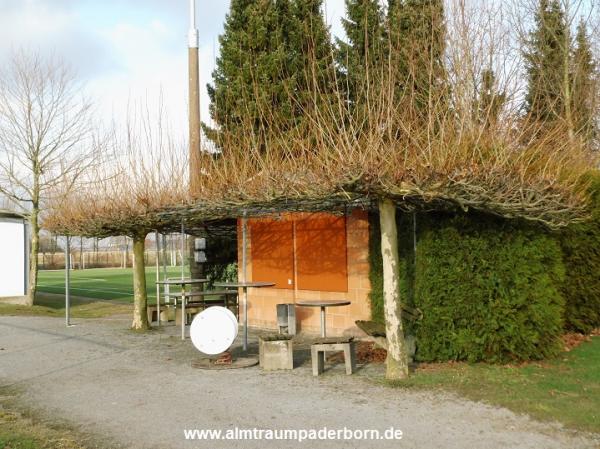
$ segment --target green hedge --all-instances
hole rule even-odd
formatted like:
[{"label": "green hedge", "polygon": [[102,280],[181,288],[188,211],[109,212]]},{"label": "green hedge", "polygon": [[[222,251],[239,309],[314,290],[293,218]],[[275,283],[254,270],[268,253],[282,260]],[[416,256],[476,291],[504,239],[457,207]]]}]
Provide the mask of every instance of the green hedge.
[{"label": "green hedge", "polygon": [[[417,358],[424,361],[447,360],[460,360],[502,362],[516,360],[540,359],[554,355],[560,350],[559,337],[562,331],[564,303],[558,285],[566,286],[560,248],[555,237],[538,228],[520,222],[503,220],[479,214],[419,214],[417,218],[418,244],[415,264],[413,215],[398,213],[401,297],[405,304],[418,307],[423,311],[423,319],[417,323],[405,321],[405,332],[417,336]],[[370,215],[370,275],[371,287],[370,300],[373,321],[383,322],[382,267],[378,215]]]},{"label": "green hedge", "polygon": [[600,326],[600,173],[596,172],[590,175],[592,206],[592,221],[573,226],[561,233],[561,243],[566,271],[566,277],[561,289],[566,302],[565,311],[565,327],[569,330],[587,333],[593,329]]},{"label": "green hedge", "polygon": [[424,361],[457,360],[502,362],[545,358],[557,354],[560,349],[559,338],[562,332],[563,298],[557,287],[564,277],[560,247],[554,237],[528,225],[476,214],[449,216],[439,214],[423,220],[417,253],[415,295],[417,304],[424,314],[417,330],[417,358]]}]

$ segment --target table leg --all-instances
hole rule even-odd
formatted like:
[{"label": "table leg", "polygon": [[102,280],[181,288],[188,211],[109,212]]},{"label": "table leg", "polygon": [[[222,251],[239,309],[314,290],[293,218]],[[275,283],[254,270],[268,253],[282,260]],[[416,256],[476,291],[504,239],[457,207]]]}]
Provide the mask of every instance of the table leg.
[{"label": "table leg", "polygon": [[157,309],[157,324],[160,328],[160,287],[158,287],[157,290],[156,311]]},{"label": "table leg", "polygon": [[326,336],[326,320],[325,307],[321,306],[321,337],[325,338]]},{"label": "table leg", "polygon": [[244,331],[243,350],[247,352],[248,340],[248,319],[247,298],[247,289],[245,286],[242,290],[243,292],[244,306],[243,304],[244,312]]},{"label": "table leg", "polygon": [[182,289],[181,300],[181,323],[182,327],[181,332],[181,336],[182,340],[185,340],[185,329],[186,321],[185,304],[186,300],[185,299],[185,288],[183,285]]}]

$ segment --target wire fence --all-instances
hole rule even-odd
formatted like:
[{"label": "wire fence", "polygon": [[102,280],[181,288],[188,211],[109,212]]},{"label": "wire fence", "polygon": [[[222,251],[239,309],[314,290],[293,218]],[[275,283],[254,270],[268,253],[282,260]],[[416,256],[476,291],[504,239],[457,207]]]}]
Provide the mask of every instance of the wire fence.
[{"label": "wire fence", "polygon": [[[101,268],[123,268],[132,267],[133,263],[133,254],[131,250],[103,251],[102,250],[96,251],[87,250],[81,251],[75,250],[70,253],[71,259],[71,269]],[[56,270],[65,268],[65,252],[43,252],[38,254],[39,269],[44,270]],[[181,250],[170,250],[166,252],[166,264],[169,266],[177,266],[181,265]],[[151,266],[156,264],[156,260],[157,254],[156,250],[145,250],[145,262],[146,266]]]}]

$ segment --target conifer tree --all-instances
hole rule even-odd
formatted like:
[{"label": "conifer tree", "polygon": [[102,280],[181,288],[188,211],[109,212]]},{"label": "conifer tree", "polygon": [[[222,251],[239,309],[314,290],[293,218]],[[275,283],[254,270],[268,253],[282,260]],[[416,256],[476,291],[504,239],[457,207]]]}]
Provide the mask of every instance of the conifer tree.
[{"label": "conifer tree", "polygon": [[341,70],[341,76],[344,91],[350,104],[354,104],[358,99],[364,95],[364,90],[369,82],[369,76],[372,80],[378,76],[377,70],[381,70],[386,62],[384,23],[384,15],[378,0],[346,0],[346,17],[341,20],[347,37],[347,41],[337,38],[337,63]]},{"label": "conifer tree", "polygon": [[599,78],[597,65],[593,55],[585,23],[581,21],[578,26],[573,50],[572,59],[571,75],[572,79],[572,99],[573,121],[574,129],[586,142],[590,142],[599,136],[597,119],[598,108],[597,99],[598,93],[597,93]]},{"label": "conifer tree", "polygon": [[391,48],[392,64],[399,72],[397,76],[398,82],[403,83],[401,91],[412,98],[412,103],[417,110],[424,111],[431,109],[434,103],[439,101],[444,94],[446,83],[444,56],[446,41],[446,33],[443,0],[394,0],[389,3],[387,18],[387,26]]},{"label": "conifer tree", "polygon": [[486,128],[494,128],[497,124],[506,100],[506,92],[498,92],[495,72],[491,69],[487,69],[482,72],[481,79],[481,83],[476,104],[476,120]]},{"label": "conifer tree", "polygon": [[323,16],[323,0],[293,0],[293,23],[290,28],[288,48],[290,53],[299,57],[294,58],[297,65],[289,71],[297,76],[294,97],[296,104],[295,115],[297,119],[297,124],[304,126],[302,118],[305,113],[316,105],[323,107],[328,107],[324,104],[317,104],[326,101],[330,101],[330,105],[334,102],[333,95],[335,91],[335,65],[333,48],[330,33]]},{"label": "conifer tree", "polygon": [[535,26],[529,37],[524,55],[526,65],[528,86],[525,101],[525,110],[531,119],[551,123],[564,118],[565,108],[565,78],[565,70],[567,70],[568,58],[565,58],[565,52],[569,52],[568,27],[563,10],[558,0],[541,0],[535,15]]},{"label": "conifer tree", "polygon": [[302,110],[310,104],[315,90],[325,88],[314,84],[313,79],[324,80],[325,76],[315,75],[314,71],[326,71],[327,61],[331,61],[331,45],[328,31],[321,13],[322,0],[232,0],[225,24],[224,34],[220,36],[220,54],[213,72],[213,85],[208,85],[208,92],[211,102],[209,110],[216,127],[202,126],[208,138],[218,145],[223,133],[240,134],[248,132],[247,127],[252,127],[258,137],[269,127],[276,126],[284,132],[301,125],[303,121]]}]

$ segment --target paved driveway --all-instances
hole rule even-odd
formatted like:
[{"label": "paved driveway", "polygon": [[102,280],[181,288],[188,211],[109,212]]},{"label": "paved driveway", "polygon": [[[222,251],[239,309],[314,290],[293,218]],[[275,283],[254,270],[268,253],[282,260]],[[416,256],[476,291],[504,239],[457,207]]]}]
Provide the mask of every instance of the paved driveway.
[{"label": "paved driveway", "polygon": [[[380,386],[369,378],[381,376],[380,367],[371,367],[354,376],[344,376],[342,367],[331,370],[318,379],[312,377],[307,363],[290,373],[263,373],[257,368],[223,371],[204,371],[192,368],[189,363],[198,356],[189,341],[180,342],[175,326],[140,335],[127,330],[128,319],[98,320],[79,320],[77,326],[66,329],[61,319],[35,317],[0,317],[0,385],[13,385],[22,387],[25,404],[52,418],[66,420],[76,427],[99,436],[110,447],[143,448],[286,448],[291,447],[398,448],[597,448],[599,442],[561,429],[558,425],[542,424],[502,409],[464,400],[446,394],[414,392]],[[184,429],[216,429],[225,432],[236,427],[246,429],[376,429],[382,432],[391,427],[402,430],[403,438],[399,441],[378,440],[374,441],[341,440],[313,442],[255,440],[235,441],[185,440]]]}]

